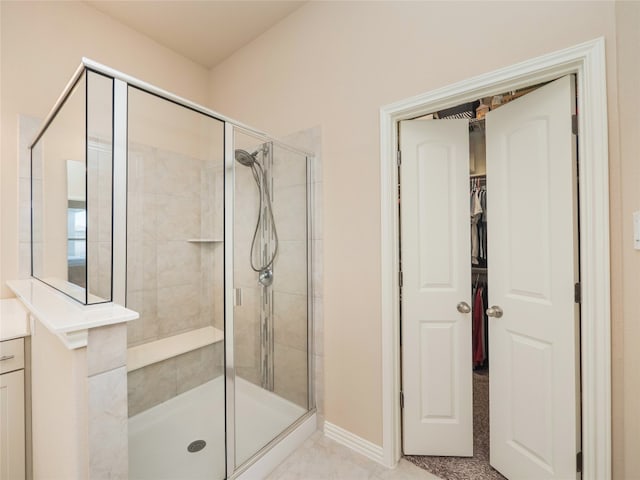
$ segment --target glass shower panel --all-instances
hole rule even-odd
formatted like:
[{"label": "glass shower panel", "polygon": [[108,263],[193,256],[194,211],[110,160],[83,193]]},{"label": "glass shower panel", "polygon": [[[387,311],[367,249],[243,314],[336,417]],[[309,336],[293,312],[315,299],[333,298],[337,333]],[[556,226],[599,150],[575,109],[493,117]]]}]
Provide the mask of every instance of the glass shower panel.
[{"label": "glass shower panel", "polygon": [[308,232],[307,177],[307,156],[277,144],[273,147],[273,203],[274,215],[277,219],[279,242],[279,254],[275,261],[273,282],[274,326],[275,334],[273,351],[274,393],[305,410],[309,407],[308,354],[308,304],[309,270],[308,241],[312,232]]},{"label": "glass shower panel", "polygon": [[112,204],[113,79],[91,71],[85,71],[80,77],[32,149],[32,275],[84,304],[91,304],[112,301]]},{"label": "glass shower panel", "polygon": [[233,248],[235,303],[233,314],[234,335],[233,344],[235,371],[235,466],[241,465],[303,415],[308,410],[307,317],[307,182],[305,157],[236,129],[234,133],[234,243]]},{"label": "glass shower panel", "polygon": [[[112,242],[113,142],[113,79],[97,73],[89,71],[87,75],[87,130],[86,153],[87,176],[86,229],[87,260],[86,271],[88,303],[112,300]],[[73,244],[70,239],[69,246]]]},{"label": "glass shower panel", "polygon": [[190,478],[225,478],[225,413],[223,332],[224,328],[223,223],[224,213],[223,122],[134,87],[128,88],[127,306],[140,313],[140,319],[129,324],[129,475],[135,479]]},{"label": "glass shower panel", "polygon": [[86,74],[83,74],[69,94],[32,150],[32,272],[33,276],[68,295],[82,303],[87,303],[86,280],[87,248],[86,239],[86,165],[85,150],[86,128]]}]

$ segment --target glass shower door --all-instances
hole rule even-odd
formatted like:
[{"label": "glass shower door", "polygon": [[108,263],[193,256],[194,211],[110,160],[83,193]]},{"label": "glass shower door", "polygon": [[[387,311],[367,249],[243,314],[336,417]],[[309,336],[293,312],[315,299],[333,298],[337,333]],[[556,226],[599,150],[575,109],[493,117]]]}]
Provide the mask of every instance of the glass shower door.
[{"label": "glass shower door", "polygon": [[235,447],[234,466],[241,466],[309,410],[308,375],[308,270],[307,193],[307,157],[235,128],[232,169],[227,162],[227,174],[233,173],[233,320],[232,357],[235,380],[232,384],[233,394],[235,438],[231,439]]},{"label": "glass shower door", "polygon": [[128,88],[127,268],[126,305],[139,313],[141,318],[128,324],[129,476],[136,479],[204,479],[219,480],[225,477],[225,414],[223,346],[224,315],[223,304],[223,187],[224,125],[221,121],[134,87]]}]

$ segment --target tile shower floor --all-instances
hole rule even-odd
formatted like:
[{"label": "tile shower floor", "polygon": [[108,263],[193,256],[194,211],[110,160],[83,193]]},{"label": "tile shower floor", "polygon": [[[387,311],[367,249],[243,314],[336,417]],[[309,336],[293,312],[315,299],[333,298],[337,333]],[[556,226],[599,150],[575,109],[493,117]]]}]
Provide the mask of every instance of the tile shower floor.
[{"label": "tile shower floor", "polygon": [[[224,424],[224,378],[221,376],[213,380],[169,400],[129,419],[129,479],[134,480],[168,480],[223,479],[225,473]],[[236,376],[236,436],[237,444],[236,457],[239,465],[305,413],[304,409],[272,393],[262,389]],[[207,443],[203,449],[195,452],[188,451],[188,445],[197,440],[203,440]]]},{"label": "tile shower floor", "polygon": [[325,437],[323,433],[318,431],[313,434],[310,438],[268,476],[266,480],[402,480],[440,480],[438,477],[402,459],[396,468],[391,470],[363,456],[336,442]]}]

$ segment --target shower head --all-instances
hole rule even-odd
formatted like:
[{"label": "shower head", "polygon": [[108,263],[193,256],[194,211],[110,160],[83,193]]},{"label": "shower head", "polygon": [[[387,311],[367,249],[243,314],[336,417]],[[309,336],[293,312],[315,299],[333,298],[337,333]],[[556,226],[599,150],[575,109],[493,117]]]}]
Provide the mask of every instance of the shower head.
[{"label": "shower head", "polygon": [[256,157],[257,151],[251,154],[244,150],[240,149],[235,149],[235,160],[241,164],[248,167],[252,167],[256,162]]}]

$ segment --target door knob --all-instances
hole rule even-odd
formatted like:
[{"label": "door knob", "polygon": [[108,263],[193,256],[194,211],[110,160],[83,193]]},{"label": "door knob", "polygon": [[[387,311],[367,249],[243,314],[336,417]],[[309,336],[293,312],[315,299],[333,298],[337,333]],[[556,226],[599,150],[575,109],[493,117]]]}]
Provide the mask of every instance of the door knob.
[{"label": "door knob", "polygon": [[468,303],[467,303],[463,301],[457,304],[457,310],[461,313],[466,314],[471,312],[471,308]]},{"label": "door knob", "polygon": [[486,310],[486,314],[490,317],[499,318],[503,316],[503,310],[498,306],[492,306]]}]

